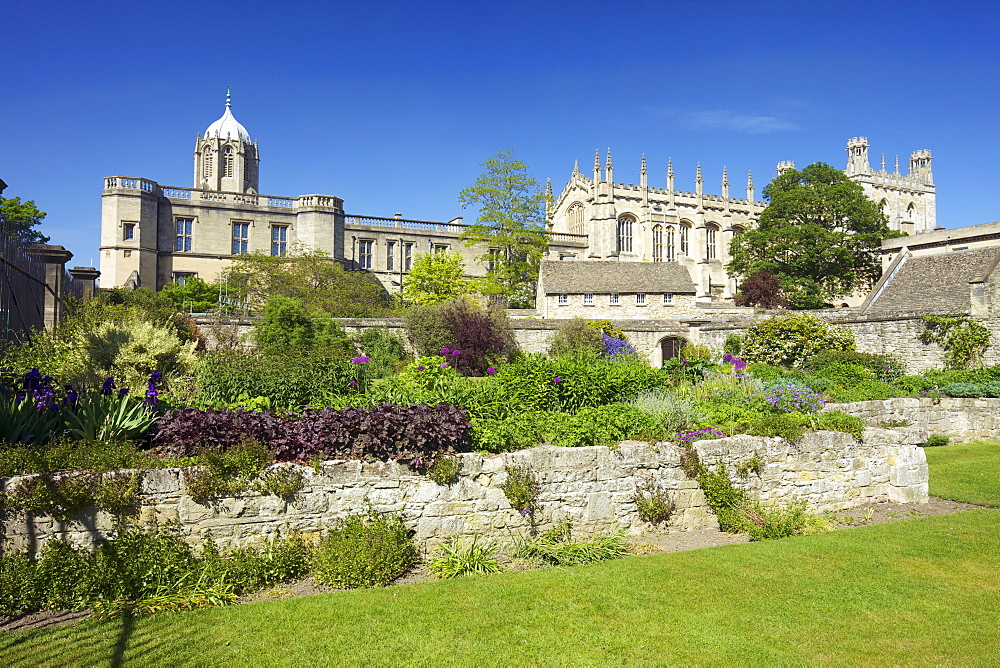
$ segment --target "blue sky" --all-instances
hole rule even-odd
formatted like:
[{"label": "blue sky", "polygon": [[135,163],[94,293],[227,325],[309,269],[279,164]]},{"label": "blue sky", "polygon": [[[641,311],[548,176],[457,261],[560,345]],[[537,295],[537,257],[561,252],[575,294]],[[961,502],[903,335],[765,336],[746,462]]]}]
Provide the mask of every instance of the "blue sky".
[{"label": "blue sky", "polygon": [[71,265],[98,262],[101,178],[108,175],[142,176],[166,185],[191,186],[193,139],[223,112],[226,83],[232,85],[234,114],[261,146],[261,192],[285,197],[319,192],[344,198],[346,212],[444,221],[462,213],[456,193],[477,178],[479,163],[502,147],[511,147],[541,181],[550,176],[558,193],[577,159],[587,173],[595,150],[613,150],[616,180],[636,182],[641,154],[648,156],[651,185],[662,185],[668,157],[673,157],[679,189],[691,189],[697,161],[703,165],[706,192],[718,193],[723,165],[728,166],[734,196],[742,196],[747,170],[753,171],[759,195],[779,160],[795,160],[800,167],[819,160],[844,168],[846,139],[867,135],[876,168],[881,152],[906,164],[910,150],[933,150],[939,225],[954,227],[1000,220],[995,184],[1000,172],[1000,40],[1000,8],[994,2],[671,2],[283,2],[4,2],[0,11],[3,23],[0,177],[10,185],[3,195],[33,199],[48,215],[41,230],[77,254]]}]

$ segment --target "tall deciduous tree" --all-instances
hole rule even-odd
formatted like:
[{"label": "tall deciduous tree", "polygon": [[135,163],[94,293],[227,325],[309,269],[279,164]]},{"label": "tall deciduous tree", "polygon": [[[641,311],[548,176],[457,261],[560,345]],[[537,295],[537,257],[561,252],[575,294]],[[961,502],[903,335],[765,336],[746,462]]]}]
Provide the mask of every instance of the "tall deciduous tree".
[{"label": "tall deciduous tree", "polygon": [[482,285],[484,293],[498,296],[504,302],[524,306],[533,299],[539,264],[548,247],[545,226],[545,209],[547,198],[538,181],[528,174],[527,165],[516,159],[511,149],[501,149],[496,155],[480,163],[484,171],[473,184],[459,192],[459,201],[463,207],[474,205],[480,209],[475,223],[465,229],[461,237],[466,245],[481,245],[489,249],[479,259],[489,264],[490,268]]},{"label": "tall deciduous tree", "polygon": [[842,172],[824,163],[816,163],[801,170],[790,170],[776,177],[763,191],[768,205],[761,214],[758,227],[735,236],[731,249],[733,260],[727,267],[731,273],[746,277],[763,270],[770,271],[777,276],[783,289],[796,308],[815,308],[823,306],[825,301],[872,285],[880,276],[879,248],[881,240],[900,235],[888,229],[888,220],[876,203],[867,198],[861,185],[851,180]]},{"label": "tall deciduous tree", "polygon": [[9,198],[0,197],[0,234],[5,234],[21,243],[46,243],[51,239],[33,228],[40,224],[46,213],[39,210],[33,200],[22,202],[19,197]]},{"label": "tall deciduous tree", "polygon": [[412,267],[404,282],[403,295],[407,301],[420,306],[433,305],[456,298],[467,293],[471,286],[470,281],[464,277],[465,267],[460,255],[455,252],[439,252],[427,254],[418,254],[414,259]]}]

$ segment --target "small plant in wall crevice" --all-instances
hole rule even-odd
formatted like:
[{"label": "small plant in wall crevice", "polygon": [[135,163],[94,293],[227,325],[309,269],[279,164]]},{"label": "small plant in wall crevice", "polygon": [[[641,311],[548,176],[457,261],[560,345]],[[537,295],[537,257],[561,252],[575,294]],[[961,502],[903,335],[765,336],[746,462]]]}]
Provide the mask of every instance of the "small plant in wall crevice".
[{"label": "small plant in wall crevice", "polygon": [[505,467],[507,478],[500,486],[511,506],[523,516],[532,516],[536,507],[537,500],[540,493],[540,485],[534,472],[529,465],[509,465]]},{"label": "small plant in wall crevice", "polygon": [[649,480],[645,485],[637,489],[633,499],[636,504],[639,518],[651,524],[656,525],[669,519],[675,509],[675,502],[668,494],[662,484]]}]

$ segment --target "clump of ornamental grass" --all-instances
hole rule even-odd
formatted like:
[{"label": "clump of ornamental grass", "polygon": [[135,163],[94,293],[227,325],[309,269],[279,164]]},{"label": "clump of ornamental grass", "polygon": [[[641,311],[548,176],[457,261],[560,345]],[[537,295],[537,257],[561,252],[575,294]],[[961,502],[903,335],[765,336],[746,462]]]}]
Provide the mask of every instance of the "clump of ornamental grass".
[{"label": "clump of ornamental grass", "polygon": [[502,566],[496,555],[498,547],[494,541],[479,541],[476,535],[470,540],[464,540],[456,536],[438,546],[428,562],[427,569],[439,578],[443,579],[469,575],[477,575],[495,573],[502,571]]}]

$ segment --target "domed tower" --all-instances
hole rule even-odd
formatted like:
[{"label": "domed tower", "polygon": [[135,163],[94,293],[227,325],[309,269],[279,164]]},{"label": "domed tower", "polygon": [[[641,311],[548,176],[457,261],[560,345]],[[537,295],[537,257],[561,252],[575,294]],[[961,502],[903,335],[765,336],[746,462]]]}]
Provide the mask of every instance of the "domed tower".
[{"label": "domed tower", "polygon": [[198,134],[194,155],[194,189],[256,194],[259,190],[259,156],[257,142],[252,142],[248,132],[232,115],[230,93],[227,89],[225,110],[222,116],[208,127],[203,137]]}]

